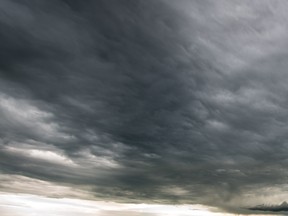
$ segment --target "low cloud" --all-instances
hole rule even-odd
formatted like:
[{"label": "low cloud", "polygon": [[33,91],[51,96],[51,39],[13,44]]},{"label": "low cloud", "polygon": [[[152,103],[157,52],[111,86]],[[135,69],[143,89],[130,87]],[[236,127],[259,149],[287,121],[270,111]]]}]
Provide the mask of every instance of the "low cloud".
[{"label": "low cloud", "polygon": [[260,205],[253,207],[249,208],[250,210],[257,211],[262,211],[279,212],[283,212],[288,211],[288,206],[287,202],[283,202],[282,204],[278,205]]}]

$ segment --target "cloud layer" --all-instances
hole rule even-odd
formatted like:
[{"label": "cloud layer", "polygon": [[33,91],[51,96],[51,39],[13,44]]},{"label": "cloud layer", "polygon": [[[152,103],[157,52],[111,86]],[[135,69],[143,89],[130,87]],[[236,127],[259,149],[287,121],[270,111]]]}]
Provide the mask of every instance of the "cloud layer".
[{"label": "cloud layer", "polygon": [[[0,160],[1,178],[6,180],[1,186],[2,191],[12,191],[8,183],[20,178],[25,182],[34,181],[36,187],[31,186],[31,193],[49,196],[49,192],[39,192],[39,184],[45,183],[66,188],[73,188],[82,192],[67,195],[64,189],[57,196],[76,196],[121,202],[136,202],[180,204],[205,204],[239,212],[243,206],[282,202],[287,193],[287,119],[287,48],[287,3],[283,0],[230,1],[226,0],[211,1],[169,0],[112,0],[108,1],[55,0],[47,1],[3,0],[0,4]],[[16,186],[14,192],[28,192]]]}]

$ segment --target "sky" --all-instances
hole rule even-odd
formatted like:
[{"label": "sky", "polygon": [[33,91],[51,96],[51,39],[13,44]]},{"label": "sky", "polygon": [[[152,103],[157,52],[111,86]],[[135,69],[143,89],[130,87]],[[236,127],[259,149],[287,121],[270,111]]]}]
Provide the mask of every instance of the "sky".
[{"label": "sky", "polygon": [[287,215],[288,187],[288,134],[288,101],[287,74],[288,60],[288,2],[283,0],[81,0],[0,0],[0,213],[5,216],[87,216],[115,216],[258,215]]}]

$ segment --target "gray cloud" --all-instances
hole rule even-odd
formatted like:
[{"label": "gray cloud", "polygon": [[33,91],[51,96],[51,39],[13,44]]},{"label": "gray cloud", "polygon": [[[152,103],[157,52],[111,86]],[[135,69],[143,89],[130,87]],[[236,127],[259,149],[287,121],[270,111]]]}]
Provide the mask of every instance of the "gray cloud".
[{"label": "gray cloud", "polygon": [[250,208],[250,210],[257,211],[263,211],[278,212],[283,212],[288,211],[287,205],[288,206],[286,202],[283,202],[283,203],[279,205],[275,205],[271,206],[260,205],[253,207]]},{"label": "gray cloud", "polygon": [[[16,174],[65,186],[80,188],[87,187],[97,198],[125,202],[179,203],[200,203],[236,211],[250,203],[257,205],[256,197],[261,197],[261,201],[279,202],[287,192],[286,186],[287,172],[287,138],[286,131],[287,111],[286,41],[287,25],[284,21],[287,17],[283,11],[288,5],[283,1],[223,1],[178,1],[151,1],[143,0],[101,1],[56,0],[19,1],[15,0],[0,2],[0,57],[0,153],[1,157],[0,166],[3,173],[12,176]],[[267,187],[276,192],[281,187],[283,191],[276,196],[260,191]]]}]

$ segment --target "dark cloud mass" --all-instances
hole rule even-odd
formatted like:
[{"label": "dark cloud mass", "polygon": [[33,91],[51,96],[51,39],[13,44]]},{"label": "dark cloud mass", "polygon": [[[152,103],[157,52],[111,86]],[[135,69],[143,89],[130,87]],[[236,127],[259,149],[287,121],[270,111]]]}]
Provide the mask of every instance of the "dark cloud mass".
[{"label": "dark cloud mass", "polygon": [[[7,182],[29,181],[45,181],[65,187],[71,186],[95,198],[120,202],[135,202],[181,204],[203,204],[220,207],[233,212],[245,212],[242,207],[255,205],[281,203],[287,195],[288,160],[287,111],[287,30],[286,10],[288,6],[284,0],[235,1],[145,0],[1,0],[0,5],[0,166],[3,181],[0,185],[1,190],[21,192],[21,187],[9,188]],[[39,193],[39,186],[31,187],[31,193]]]},{"label": "dark cloud mass", "polygon": [[274,206],[276,205],[270,206],[260,205],[253,207],[250,208],[250,210],[259,211],[263,211],[278,212],[283,212],[288,211],[288,206],[287,202],[283,202],[282,204],[278,205]]}]

